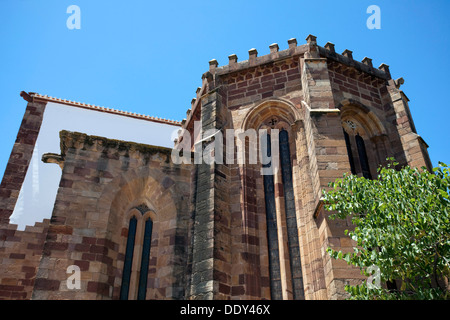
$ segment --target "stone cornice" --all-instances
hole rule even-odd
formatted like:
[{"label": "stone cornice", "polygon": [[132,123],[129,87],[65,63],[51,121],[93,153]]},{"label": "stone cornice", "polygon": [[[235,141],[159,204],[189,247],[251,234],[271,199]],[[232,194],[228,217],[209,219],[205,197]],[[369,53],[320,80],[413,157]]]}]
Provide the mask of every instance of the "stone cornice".
[{"label": "stone cornice", "polygon": [[60,132],[61,148],[61,156],[65,157],[67,150],[71,148],[78,149],[92,149],[96,150],[113,149],[125,153],[132,153],[137,152],[148,155],[161,154],[170,157],[172,149],[164,147],[150,145],[133,142],[125,141],[90,135],[82,133],[63,130]]}]

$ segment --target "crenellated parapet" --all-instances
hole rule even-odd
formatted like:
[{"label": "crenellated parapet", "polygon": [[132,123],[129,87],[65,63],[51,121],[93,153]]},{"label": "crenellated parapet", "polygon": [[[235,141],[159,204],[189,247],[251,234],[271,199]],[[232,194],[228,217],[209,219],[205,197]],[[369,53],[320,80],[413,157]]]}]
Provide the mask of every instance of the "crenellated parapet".
[{"label": "crenellated parapet", "polygon": [[232,54],[228,56],[229,60],[227,65],[219,66],[219,62],[215,59],[209,60],[209,72],[217,76],[232,72],[236,72],[263,64],[273,62],[295,56],[306,55],[305,58],[316,57],[322,57],[333,60],[371,74],[382,79],[388,80],[390,77],[389,66],[383,63],[377,68],[372,67],[372,59],[365,57],[361,62],[353,59],[353,52],[347,48],[339,55],[335,50],[335,45],[329,41],[322,47],[317,44],[317,38],[311,34],[306,39],[307,43],[299,46],[297,45],[297,41],[294,37],[288,40],[288,48],[280,51],[280,46],[276,43],[269,45],[269,53],[265,55],[259,56],[257,49],[253,48],[248,51],[248,59],[239,62],[236,54]]}]

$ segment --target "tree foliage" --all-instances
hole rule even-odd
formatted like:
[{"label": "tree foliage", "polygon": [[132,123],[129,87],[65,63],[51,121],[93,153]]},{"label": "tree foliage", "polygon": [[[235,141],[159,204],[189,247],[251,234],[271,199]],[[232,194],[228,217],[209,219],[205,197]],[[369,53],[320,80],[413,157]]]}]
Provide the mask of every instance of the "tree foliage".
[{"label": "tree foliage", "polygon": [[[330,184],[331,190],[324,192],[325,209],[332,211],[331,219],[345,219],[350,216],[354,229],[345,233],[357,243],[352,252],[345,253],[328,248],[330,255],[336,259],[343,259],[349,264],[359,267],[367,277],[374,270],[379,271],[380,287],[366,280],[358,286],[346,286],[346,291],[350,293],[352,299],[449,299],[450,295],[447,281],[450,277],[450,197],[449,193],[450,183],[450,170],[446,164],[439,163],[439,167],[433,169],[434,173],[406,166],[400,170],[395,169],[396,164],[392,158],[386,167],[379,167],[377,179],[370,180],[352,175],[346,175]],[[384,283],[396,281],[400,284],[396,289],[388,289]]]}]

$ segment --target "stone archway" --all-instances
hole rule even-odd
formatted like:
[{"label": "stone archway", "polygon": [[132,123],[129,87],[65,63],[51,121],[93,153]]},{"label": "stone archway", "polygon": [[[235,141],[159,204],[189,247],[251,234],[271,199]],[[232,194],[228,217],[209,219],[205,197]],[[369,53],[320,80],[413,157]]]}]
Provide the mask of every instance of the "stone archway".
[{"label": "stone archway", "polygon": [[[146,294],[146,299],[173,299],[172,287],[180,287],[174,278],[175,269],[182,267],[174,262],[184,260],[176,256],[175,243],[178,232],[179,208],[177,201],[175,181],[161,170],[147,167],[129,170],[113,180],[104,191],[105,197],[110,200],[109,217],[106,233],[106,238],[117,244],[116,258],[108,268],[114,268],[114,280],[113,299],[119,298],[127,241],[128,229],[130,218],[130,214],[141,215],[143,221],[150,217],[153,225],[152,231]],[[144,233],[144,223],[140,223],[136,236],[138,249],[134,252],[141,252]],[[137,287],[135,283],[130,290],[135,290],[130,294],[129,299],[135,299],[137,295]],[[139,268],[140,262],[133,263],[133,268]],[[141,259],[135,255],[133,259]]]},{"label": "stone archway", "polygon": [[[246,114],[240,126],[240,130],[257,130],[261,139],[260,130],[266,130],[269,135],[283,143],[274,145],[271,150],[275,151],[280,145],[280,152],[273,155],[285,160],[280,162],[279,170],[272,175],[262,174],[261,163],[255,164],[244,164],[240,166],[241,178],[242,199],[243,203],[241,229],[245,237],[249,239],[255,238],[259,240],[259,246],[255,247],[252,243],[246,243],[244,251],[250,255],[259,258],[245,263],[249,273],[247,287],[252,287],[252,279],[264,278],[269,280],[265,281],[261,296],[273,299],[304,299],[304,291],[301,270],[301,263],[298,226],[299,211],[295,201],[298,195],[294,173],[297,153],[296,149],[297,125],[303,118],[299,110],[289,101],[271,98],[261,102]],[[264,148],[260,142],[258,148]],[[272,164],[277,160],[272,157]],[[252,223],[255,219],[259,223]]]}]

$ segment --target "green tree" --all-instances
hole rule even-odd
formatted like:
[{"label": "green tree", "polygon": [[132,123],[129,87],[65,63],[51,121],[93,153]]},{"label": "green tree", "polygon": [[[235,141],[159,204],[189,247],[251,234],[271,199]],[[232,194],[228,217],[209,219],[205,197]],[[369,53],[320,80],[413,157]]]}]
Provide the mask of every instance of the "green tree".
[{"label": "green tree", "polygon": [[[345,219],[350,216],[354,229],[344,231],[356,244],[351,252],[345,253],[328,248],[329,254],[336,259],[343,259],[349,264],[359,267],[362,273],[373,278],[373,272],[377,271],[375,278],[381,282],[379,286],[367,280],[356,286],[346,286],[346,291],[350,293],[350,299],[450,299],[448,280],[450,276],[450,170],[446,164],[439,163],[439,167],[433,169],[434,173],[428,172],[425,168],[421,170],[407,166],[399,170],[394,169],[399,164],[390,159],[390,163],[385,167],[379,167],[377,179],[370,180],[352,175],[346,175],[330,184],[330,191],[324,191],[325,208],[332,212],[330,219]],[[384,283],[396,281],[401,284],[395,289],[388,289]]]}]

